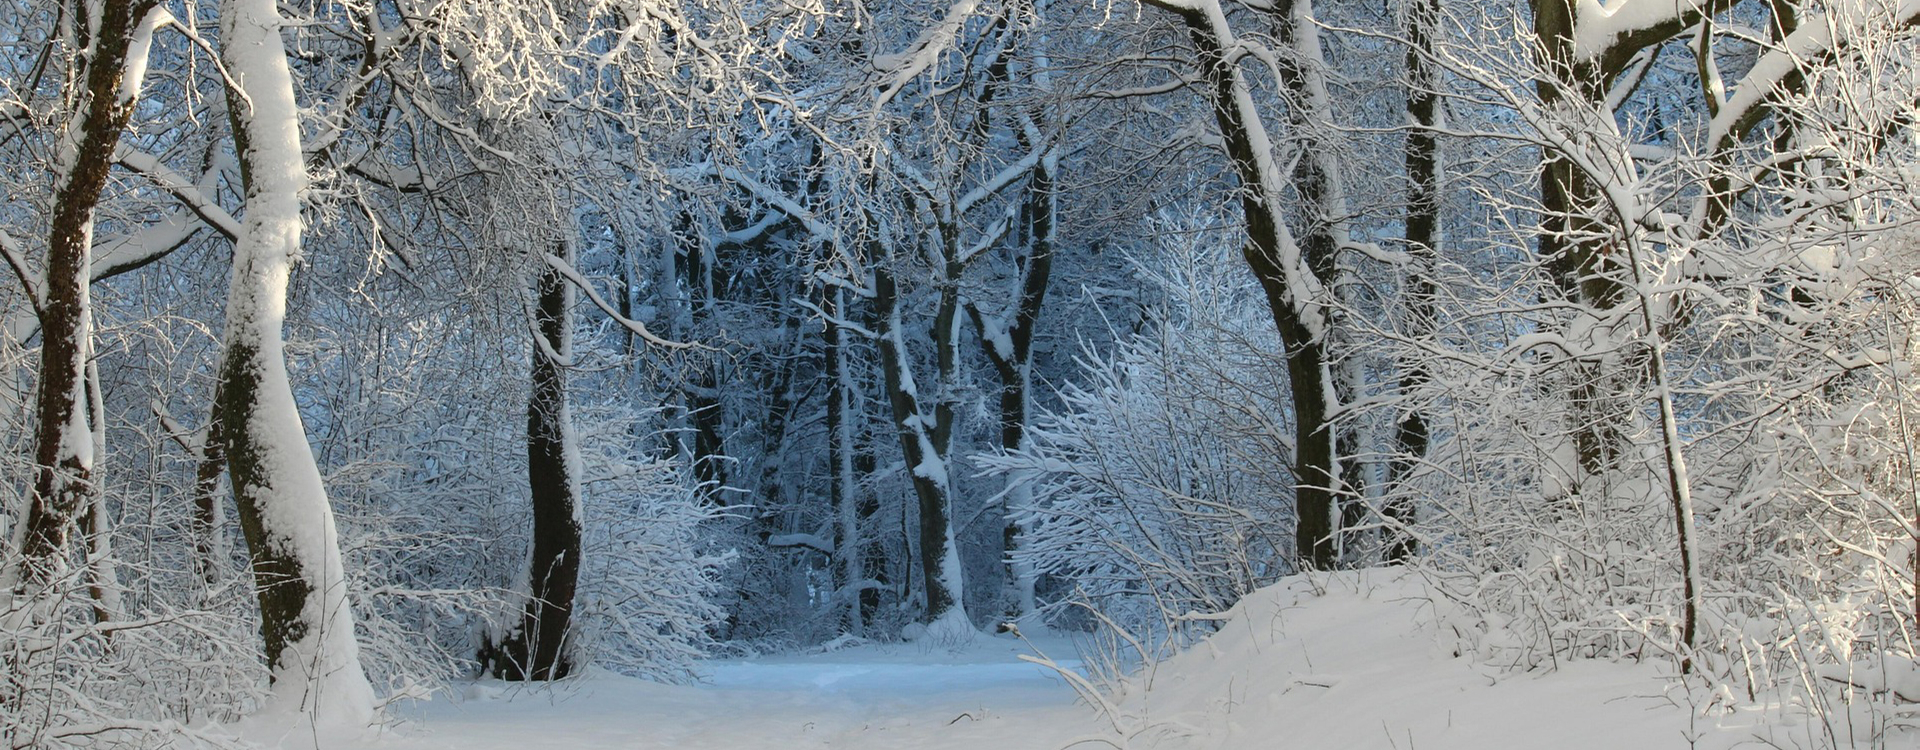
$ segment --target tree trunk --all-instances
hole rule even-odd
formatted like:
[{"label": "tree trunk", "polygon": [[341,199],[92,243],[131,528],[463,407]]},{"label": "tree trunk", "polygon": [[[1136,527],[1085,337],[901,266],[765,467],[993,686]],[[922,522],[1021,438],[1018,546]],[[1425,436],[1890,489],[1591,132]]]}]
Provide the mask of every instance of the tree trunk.
[{"label": "tree trunk", "polygon": [[[923,623],[967,623],[964,605],[960,598],[963,588],[958,549],[951,524],[952,492],[946,449],[952,417],[952,404],[940,402],[930,420],[913,374],[910,353],[906,350],[895,277],[884,259],[875,267],[875,303],[884,321],[879,350],[892,414],[919,506],[918,544],[925,605]],[[943,373],[952,363],[949,347],[952,337],[957,290],[942,289],[942,299],[935,317],[934,332]]]},{"label": "tree trunk", "polygon": [[864,636],[865,623],[861,605],[866,576],[861,523],[856,490],[858,482],[855,473],[854,387],[845,332],[836,321],[847,314],[844,289],[834,287],[825,293],[823,303],[829,319],[824,323],[825,375],[830,379],[826,419],[829,445],[830,485],[838,526],[834,548],[837,564],[837,591],[845,600],[845,633]]},{"label": "tree trunk", "polygon": [[[40,291],[39,318],[42,342],[35,412],[35,475],[22,524],[20,581],[7,580],[8,588],[19,581],[43,587],[62,568],[76,520],[87,505],[95,456],[85,397],[85,369],[92,355],[91,252],[95,214],[119,139],[134,109],[154,25],[166,13],[152,0],[105,0],[98,8],[97,28],[82,56],[86,59],[78,109],[59,145],[58,163],[63,170],[56,181],[45,280]],[[136,74],[127,80],[130,66]]]},{"label": "tree trunk", "polygon": [[293,84],[280,34],[283,23],[273,0],[224,0],[221,16],[222,58],[238,89],[232,103],[236,144],[244,170],[246,219],[235,247],[215,417],[253,567],[267,661],[272,670],[276,700],[289,709],[312,713],[317,720],[364,725],[372,716],[374,694],[360,666],[334,519],[288,381],[282,337],[290,270],[299,253],[302,228],[300,193],[307,185]]},{"label": "tree trunk", "polygon": [[[199,578],[211,589],[219,583],[226,568],[227,551],[221,537],[221,511],[218,492],[220,480],[227,470],[222,445],[221,428],[217,419],[210,419],[205,436],[201,442],[194,484],[194,515],[190,526],[195,541],[195,564]],[[217,389],[213,400],[217,403],[221,400]]]},{"label": "tree trunk", "polygon": [[577,471],[566,391],[565,360],[570,354],[571,286],[556,268],[543,263],[536,279],[535,342],[531,356],[531,390],[527,421],[527,457],[533,520],[526,603],[520,624],[485,654],[493,674],[500,679],[545,681],[566,678],[576,666],[568,654],[571,619],[582,557],[582,531],[578,507]]},{"label": "tree trunk", "polygon": [[[1303,242],[1296,245],[1279,212],[1292,201],[1284,195],[1272,161],[1271,144],[1257,113],[1249,111],[1250,94],[1236,62],[1228,57],[1226,20],[1206,12],[1174,9],[1187,24],[1226,153],[1241,183],[1241,201],[1247,240],[1242,253],[1260,283],[1284,347],[1295,419],[1296,555],[1304,567],[1329,570],[1337,564],[1335,516],[1338,432],[1331,421],[1333,394],[1326,337],[1328,321],[1311,295],[1324,286],[1317,269],[1331,266],[1334,247],[1333,225],[1321,216]],[[1335,176],[1302,160],[1302,173],[1296,176],[1300,195],[1310,203],[1327,198],[1325,181]],[[1290,35],[1300,7],[1279,21]],[[1297,73],[1282,82],[1292,91],[1300,87]]]},{"label": "tree trunk", "polygon": [[[721,504],[721,491],[727,484],[725,446],[722,434],[724,412],[719,396],[718,356],[690,358],[689,366],[697,369],[684,388],[684,408],[693,435],[692,464],[701,495],[711,504]],[[692,231],[691,217],[687,217],[688,230],[682,240],[683,249],[682,282],[686,291],[682,299],[687,331],[682,335],[691,335],[698,322],[710,316],[713,303],[712,278],[704,250]]]},{"label": "tree trunk", "polygon": [[[1599,220],[1603,190],[1565,154],[1550,150],[1544,154],[1540,189],[1542,212],[1538,251],[1562,297],[1582,307],[1584,320],[1575,322],[1569,340],[1594,351],[1577,357],[1566,369],[1569,430],[1582,481],[1608,475],[1628,454],[1631,446],[1622,426],[1638,406],[1633,393],[1645,386],[1647,366],[1641,361],[1621,361],[1620,343],[1597,323],[1631,300],[1632,291],[1625,278],[1631,273],[1619,257],[1621,229]],[[1681,5],[1633,32],[1620,35],[1599,49],[1579,51],[1575,42],[1580,26],[1580,5],[1571,0],[1532,0],[1535,39],[1543,77],[1536,81],[1536,94],[1549,112],[1611,124],[1614,113],[1606,108],[1609,89],[1642,49],[1662,43],[1705,18],[1731,7],[1736,0],[1709,0],[1696,6]]]},{"label": "tree trunk", "polygon": [[[107,622],[121,618],[125,611],[122,605],[117,562],[113,547],[112,520],[105,496],[98,492],[91,492],[89,508],[85,512],[88,547],[88,592],[94,604],[96,622]],[[89,417],[93,427],[91,437],[93,454],[97,457],[105,455],[104,396],[97,362],[89,361],[86,367]]]},{"label": "tree trunk", "polygon": [[[1409,185],[1408,207],[1405,222],[1405,248],[1411,260],[1403,298],[1407,313],[1406,335],[1415,343],[1430,340],[1436,328],[1436,286],[1433,279],[1439,255],[1440,188],[1437,133],[1433,130],[1438,124],[1438,77],[1427,59],[1431,31],[1440,11],[1438,0],[1409,0],[1405,21],[1408,42],[1406,111],[1410,120],[1404,155]],[[1417,404],[1407,408],[1395,426],[1396,456],[1389,466],[1389,486],[1393,494],[1382,510],[1390,522],[1383,557],[1389,564],[1409,561],[1418,552],[1414,536],[1407,531],[1416,521],[1415,502],[1408,481],[1419,462],[1426,458],[1432,434],[1423,411]],[[1404,398],[1413,398],[1432,381],[1423,355],[1415,353],[1402,363],[1399,390]]]},{"label": "tree trunk", "polygon": [[[1000,448],[1009,453],[1022,449],[1029,419],[1032,370],[1032,343],[1047,294],[1054,257],[1054,175],[1058,160],[1052,156],[1043,157],[1032,173],[1023,209],[1028,252],[1021,265],[1020,283],[1010,314],[1004,319],[994,319],[975,307],[973,317],[984,351],[999,380]],[[1017,556],[1024,532],[1014,515],[1030,501],[1031,489],[1023,484],[1011,489],[1004,501],[1003,551],[1015,596],[1015,617],[1023,617],[1036,610],[1035,589],[1037,573]]]}]

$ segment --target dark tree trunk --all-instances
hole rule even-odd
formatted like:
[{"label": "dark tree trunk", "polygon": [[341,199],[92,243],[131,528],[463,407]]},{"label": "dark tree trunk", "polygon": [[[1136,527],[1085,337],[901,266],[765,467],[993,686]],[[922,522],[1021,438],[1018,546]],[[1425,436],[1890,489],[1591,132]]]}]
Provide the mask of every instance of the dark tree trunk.
[{"label": "dark tree trunk", "polygon": [[531,354],[532,384],[527,420],[527,458],[533,519],[527,602],[519,625],[485,653],[491,672],[500,679],[545,681],[566,678],[576,667],[568,654],[571,619],[582,556],[582,539],[569,428],[564,357],[569,353],[570,325],[568,282],[555,268],[542,264],[537,282],[536,335],[540,337]]},{"label": "dark tree trunk", "polygon": [[[195,563],[200,579],[211,588],[218,583],[226,566],[224,546],[220,542],[221,509],[219,505],[219,483],[226,469],[222,432],[216,408],[214,418],[210,418],[206,433],[200,444],[194,484],[194,511],[191,527],[195,544]],[[222,399],[217,386],[214,398],[216,404]]]},{"label": "dark tree trunk", "polygon": [[[883,602],[883,592],[890,590],[891,578],[888,568],[889,558],[886,546],[868,540],[857,549],[863,560],[862,567],[868,578],[879,585],[862,589],[859,596],[859,609],[862,622],[870,625],[878,613]],[[860,529],[874,529],[880,505],[877,493],[871,488],[857,489],[857,524]],[[877,458],[871,447],[863,443],[854,456],[854,477],[871,477],[876,469]]]},{"label": "dark tree trunk", "polygon": [[[305,638],[312,625],[299,615],[314,592],[311,575],[297,554],[272,543],[273,525],[266,512],[271,503],[273,468],[265,464],[265,451],[256,445],[254,438],[247,430],[225,430],[220,452],[227,456],[240,523],[248,544],[262,618],[261,627],[266,652],[272,660],[287,651],[289,646]],[[230,424],[244,424],[260,409],[262,383],[258,373],[263,355],[257,346],[237,343],[228,347],[216,390],[215,421]]]},{"label": "dark tree trunk", "polygon": [[[1296,553],[1303,567],[1331,570],[1337,563],[1335,528],[1337,431],[1329,415],[1329,362],[1326,339],[1314,332],[1303,311],[1315,302],[1294,298],[1292,273],[1282,262],[1284,248],[1278,208],[1290,202],[1282,195],[1267,195],[1261,164],[1270,154],[1257,154],[1249,123],[1244,121],[1236,103],[1237,64],[1228,58],[1204,15],[1182,13],[1197,51],[1198,61],[1229,159],[1240,179],[1242,208],[1247,227],[1243,255],[1261,285],[1284,348],[1295,419]],[[1323,222],[1317,222],[1300,247],[1310,267],[1331,265],[1334,242]],[[1319,198],[1321,187],[1314,183],[1329,176],[1307,168],[1298,187],[1307,203]]]},{"label": "dark tree trunk", "polygon": [[[960,592],[949,583],[960,571],[950,569],[950,489],[946,480],[946,444],[952,417],[952,404],[941,402],[936,407],[930,424],[924,408],[924,399],[912,375],[911,353],[905,350],[896,280],[884,259],[875,267],[875,304],[883,325],[879,348],[891,413],[918,502],[919,516],[918,542],[922,584],[926,600],[923,621],[932,622],[959,605]],[[935,317],[935,336],[942,373],[947,371],[953,361],[948,346],[957,300],[948,300],[951,294],[945,289]]]},{"label": "dark tree trunk", "polygon": [[126,59],[137,28],[154,4],[153,0],[106,0],[101,4],[98,31],[92,41],[92,57],[85,62],[83,104],[73,159],[55,187],[46,273],[39,313],[42,343],[35,411],[35,476],[23,521],[22,553],[24,582],[43,586],[58,567],[58,558],[70,552],[68,540],[90,492],[93,458],[83,393],[84,370],[91,352],[92,324],[89,294],[91,251],[95,212],[108,176],[113,153],[133,109],[133,98],[120,98]]},{"label": "dark tree trunk", "polygon": [[[1031,174],[1023,208],[1027,254],[1020,264],[1020,284],[1007,320],[991,320],[976,306],[971,313],[985,353],[998,378],[1000,447],[1009,453],[1021,450],[1029,418],[1032,364],[1032,344],[1048,290],[1054,258],[1054,178],[1052,160],[1044,157]],[[1008,560],[1007,573],[1016,590],[1018,615],[1026,615],[1033,607],[1034,574],[1027,566],[1013,562],[1023,531],[1013,517],[1019,503],[1009,496],[1003,518],[1003,559]],[[1031,147],[1022,136],[1021,145]]]},{"label": "dark tree trunk", "polygon": [[[702,498],[715,505],[722,502],[722,490],[728,482],[724,438],[724,412],[719,396],[719,358],[711,356],[694,357],[688,365],[694,369],[693,376],[684,388],[684,408],[693,437],[691,462]],[[704,250],[691,229],[691,218],[687,217],[689,229],[683,238],[682,271],[686,294],[684,299],[690,324],[694,327],[711,312],[713,301],[712,278]]]},{"label": "dark tree trunk", "polygon": [[[1405,222],[1405,247],[1411,260],[1403,298],[1407,313],[1406,335],[1416,343],[1430,339],[1436,328],[1436,288],[1433,275],[1438,261],[1440,197],[1437,133],[1432,129],[1438,125],[1438,79],[1427,57],[1431,31],[1439,13],[1439,0],[1410,0],[1406,12],[1407,56],[1407,93],[1405,106],[1412,126],[1405,144],[1405,164],[1409,185],[1408,207]],[[1393,493],[1383,510],[1389,521],[1383,558],[1389,564],[1409,561],[1418,552],[1415,540],[1408,530],[1416,521],[1415,502],[1407,481],[1420,461],[1426,458],[1432,433],[1423,410],[1416,404],[1408,408],[1395,426],[1396,456],[1389,465],[1388,483]],[[1399,389],[1403,397],[1414,397],[1432,381],[1423,356],[1416,353],[1403,363]]]},{"label": "dark tree trunk", "polygon": [[[1599,220],[1602,191],[1566,154],[1550,150],[1544,155],[1540,191],[1542,211],[1538,249],[1563,299],[1577,303],[1598,320],[1629,301],[1631,293],[1616,239],[1620,230]],[[1580,21],[1575,0],[1532,0],[1535,39],[1543,77],[1535,83],[1538,97],[1550,111],[1568,109],[1583,115],[1613,116],[1605,110],[1608,91],[1641,50],[1663,43],[1712,15],[1730,8],[1737,0],[1710,0],[1663,21],[1617,37],[1606,47],[1581,58],[1576,52],[1575,39]],[[1630,446],[1621,425],[1628,421],[1636,400],[1632,393],[1644,386],[1645,364],[1637,360],[1605,362],[1612,354],[1598,353],[1571,361],[1567,369],[1570,433],[1583,479],[1604,476],[1624,458]]]}]

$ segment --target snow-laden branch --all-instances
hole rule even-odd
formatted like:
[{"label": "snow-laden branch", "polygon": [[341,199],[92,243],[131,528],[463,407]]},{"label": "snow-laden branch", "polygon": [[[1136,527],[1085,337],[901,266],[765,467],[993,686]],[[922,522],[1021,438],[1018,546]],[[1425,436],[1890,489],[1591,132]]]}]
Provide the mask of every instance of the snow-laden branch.
[{"label": "snow-laden branch", "polygon": [[122,66],[122,77],[116,96],[118,106],[127,106],[137,99],[149,66],[153,35],[158,28],[169,25],[180,25],[172,14],[164,5],[152,6],[133,31],[128,43],[126,56]]},{"label": "snow-laden branch", "polygon": [[[1306,267],[1301,248],[1280,211],[1280,196],[1286,195],[1288,182],[1274,158],[1276,149],[1246,79],[1237,66],[1228,66],[1228,70],[1218,74],[1226,77],[1226,91],[1229,101],[1217,102],[1215,106],[1230,109],[1246,139],[1252,164],[1245,167],[1263,200],[1262,210],[1274,212],[1271,222],[1275,235],[1272,262],[1281,269],[1281,281],[1285,284],[1289,305],[1313,339],[1325,336],[1327,322],[1323,310],[1316,304],[1321,288],[1320,280]],[[1217,1],[1199,2],[1195,1],[1196,8],[1186,13],[1213,42],[1223,56],[1241,45]]]},{"label": "snow-laden branch", "polygon": [[870,340],[878,340],[881,336],[874,331],[834,313],[830,313],[808,300],[796,298],[792,301],[797,305],[815,314],[825,321],[844,331],[849,332]]},{"label": "snow-laden branch", "polygon": [[1037,145],[1019,160],[1008,165],[993,176],[957,200],[953,209],[954,215],[963,215],[983,201],[993,196],[1030,172],[1051,151],[1050,146]]},{"label": "snow-laden branch", "polygon": [[145,267],[165,257],[183,245],[206,224],[188,211],[175,210],[159,221],[134,232],[118,236],[101,243],[94,248],[89,270],[92,281],[98,281]]},{"label": "snow-laden branch", "polygon": [[723,233],[718,239],[723,243],[744,244],[752,241],[764,235],[768,231],[780,225],[787,218],[784,211],[769,211],[753,224],[740,229]]},{"label": "snow-laden branch", "polygon": [[734,167],[723,167],[707,164],[694,171],[699,174],[718,177],[744,188],[757,199],[801,224],[809,234],[817,239],[838,242],[838,228],[821,220],[811,211],[783,192],[765,184]]},{"label": "snow-laden branch", "polygon": [[768,536],[766,543],[769,547],[781,548],[786,547],[807,547],[828,555],[834,555],[835,547],[831,541],[820,534],[810,533],[787,533]]},{"label": "snow-laden branch", "polygon": [[877,56],[872,61],[876,69],[888,75],[886,85],[875,97],[874,109],[882,108],[912,81],[934,65],[939,56],[951,48],[960,30],[978,8],[979,0],[959,0],[952,4],[941,22],[923,32],[907,50],[899,53]]},{"label": "snow-laden branch", "polygon": [[0,256],[4,256],[5,260],[26,293],[34,309],[36,317],[44,310],[45,302],[44,294],[39,283],[35,281],[36,275],[28,269],[24,256],[24,252],[18,241],[3,230],[0,230]]},{"label": "snow-laden branch", "polygon": [[[1804,19],[1798,28],[1760,58],[1742,78],[1738,87],[1727,99],[1709,124],[1708,143],[1716,149],[1729,148],[1764,115],[1767,99],[1806,63],[1831,53],[1845,38],[1836,37],[1836,31],[1852,32],[1875,20],[1860,4],[1853,4],[1837,17],[1825,13]],[[1920,0],[1902,0],[1885,22],[1892,29],[1920,23]]]},{"label": "snow-laden branch", "polygon": [[1014,220],[1018,215],[1020,208],[1017,204],[1012,205],[985,230],[976,242],[961,252],[956,261],[963,266],[968,265],[976,258],[999,242],[1014,225]]},{"label": "snow-laden branch", "polygon": [[1643,39],[1668,36],[1670,32],[1693,24],[1703,17],[1733,3],[1725,0],[1615,0],[1607,5],[1598,0],[1574,0],[1574,57],[1580,60],[1595,60],[1624,48],[1644,47]]},{"label": "snow-laden branch", "polygon": [[[618,310],[605,300],[585,277],[565,259],[549,252],[542,252],[543,258],[550,267],[587,295],[590,301],[609,318],[650,344],[669,349],[683,349],[704,348],[697,344],[671,341],[660,337],[650,331],[644,324],[621,315]],[[563,361],[559,354],[549,351],[549,355],[554,357],[556,361]],[[535,337],[545,347],[544,336]]]},{"label": "snow-laden branch", "polygon": [[204,187],[169,167],[152,155],[123,145],[115,150],[114,159],[116,163],[146,177],[157,187],[171,194],[209,226],[219,232],[231,241],[237,239],[241,232],[241,223],[215,202]]}]

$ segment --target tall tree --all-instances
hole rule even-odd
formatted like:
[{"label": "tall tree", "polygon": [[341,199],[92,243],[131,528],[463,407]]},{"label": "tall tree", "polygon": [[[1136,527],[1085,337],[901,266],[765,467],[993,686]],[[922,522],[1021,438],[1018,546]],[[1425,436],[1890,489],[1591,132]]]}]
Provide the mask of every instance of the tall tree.
[{"label": "tall tree", "polygon": [[[1316,124],[1332,122],[1321,46],[1311,0],[1280,1],[1260,11],[1273,21],[1288,58],[1272,68],[1292,100],[1287,119],[1295,137],[1306,140],[1291,179],[1282,174],[1275,143],[1242,68],[1248,56],[1219,0],[1143,0],[1176,15],[1185,25],[1195,53],[1194,66],[1200,74],[1221,138],[1221,145],[1239,182],[1246,235],[1243,256],[1261,284],[1285,351],[1294,416],[1293,468],[1296,486],[1296,553],[1304,567],[1330,570],[1338,559],[1335,505],[1339,496],[1337,401],[1329,336],[1332,324],[1323,295],[1333,276],[1347,218],[1336,148],[1310,140]],[[1290,227],[1286,209],[1295,193],[1306,209],[1300,232]]]},{"label": "tall tree", "polygon": [[[583,553],[578,481],[578,448],[572,440],[565,368],[571,365],[572,312],[573,289],[557,263],[543,264],[536,272],[530,395],[527,410],[526,450],[533,523],[525,606],[520,620],[498,643],[488,644],[483,656],[495,677],[512,680],[554,680],[566,677],[576,668],[569,652],[572,615]],[[556,259],[568,260],[564,242]]]},{"label": "tall tree", "polygon": [[17,261],[13,267],[36,304],[42,336],[40,375],[36,405],[35,476],[23,523],[24,582],[43,586],[60,566],[58,558],[69,551],[67,539],[88,502],[95,459],[94,427],[86,399],[86,370],[92,355],[93,313],[90,297],[95,214],[118,144],[143,87],[154,30],[172,16],[154,0],[105,0],[101,2],[73,2],[67,10],[69,22],[78,24],[80,66],[72,83],[76,107],[64,132],[57,136],[56,177],[44,282],[36,285]]},{"label": "tall tree", "polygon": [[[1408,191],[1404,241],[1411,262],[1405,282],[1406,333],[1416,346],[1429,340],[1436,328],[1436,300],[1435,267],[1440,256],[1440,204],[1441,188],[1438,140],[1440,80],[1432,60],[1431,40],[1440,17],[1440,0],[1407,0],[1402,11],[1405,43],[1407,133],[1403,151]],[[1395,425],[1396,458],[1389,464],[1389,483],[1396,491],[1383,510],[1396,527],[1389,530],[1384,560],[1405,563],[1418,549],[1409,528],[1416,520],[1415,503],[1406,482],[1431,445],[1431,427],[1420,405],[1408,406]],[[1432,382],[1423,357],[1415,356],[1402,363],[1399,385],[1403,397],[1412,397]]]},{"label": "tall tree", "polygon": [[245,219],[234,249],[223,348],[216,391],[215,419],[249,551],[261,613],[261,630],[277,700],[288,709],[310,713],[319,721],[363,724],[372,717],[374,693],[361,667],[335,522],[289,381],[282,332],[287,312],[289,275],[299,254],[303,230],[300,193],[308,184],[293,83],[281,34],[284,22],[273,0],[224,0],[221,9],[221,56],[232,77],[231,118],[245,183]]}]

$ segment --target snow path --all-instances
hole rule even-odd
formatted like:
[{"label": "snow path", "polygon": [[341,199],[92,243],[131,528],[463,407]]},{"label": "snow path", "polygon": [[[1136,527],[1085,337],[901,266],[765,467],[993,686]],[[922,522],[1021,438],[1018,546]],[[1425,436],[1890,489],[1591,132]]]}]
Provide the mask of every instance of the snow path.
[{"label": "snow path", "polygon": [[[707,682],[694,686],[666,686],[599,672],[553,689],[530,689],[499,682],[476,683],[459,702],[440,699],[399,712],[407,721],[377,737],[351,742],[321,742],[322,747],[350,750],[397,750],[562,748],[642,750],[656,748],[751,750],[758,748],[1053,749],[1096,731],[1096,717],[1059,677],[1016,657],[1032,651],[1016,640],[984,637],[964,651],[906,644],[865,646],[831,653],[710,662],[705,668]],[[1049,655],[1064,659],[1074,653],[1069,643],[1054,640],[1041,646]]]}]

